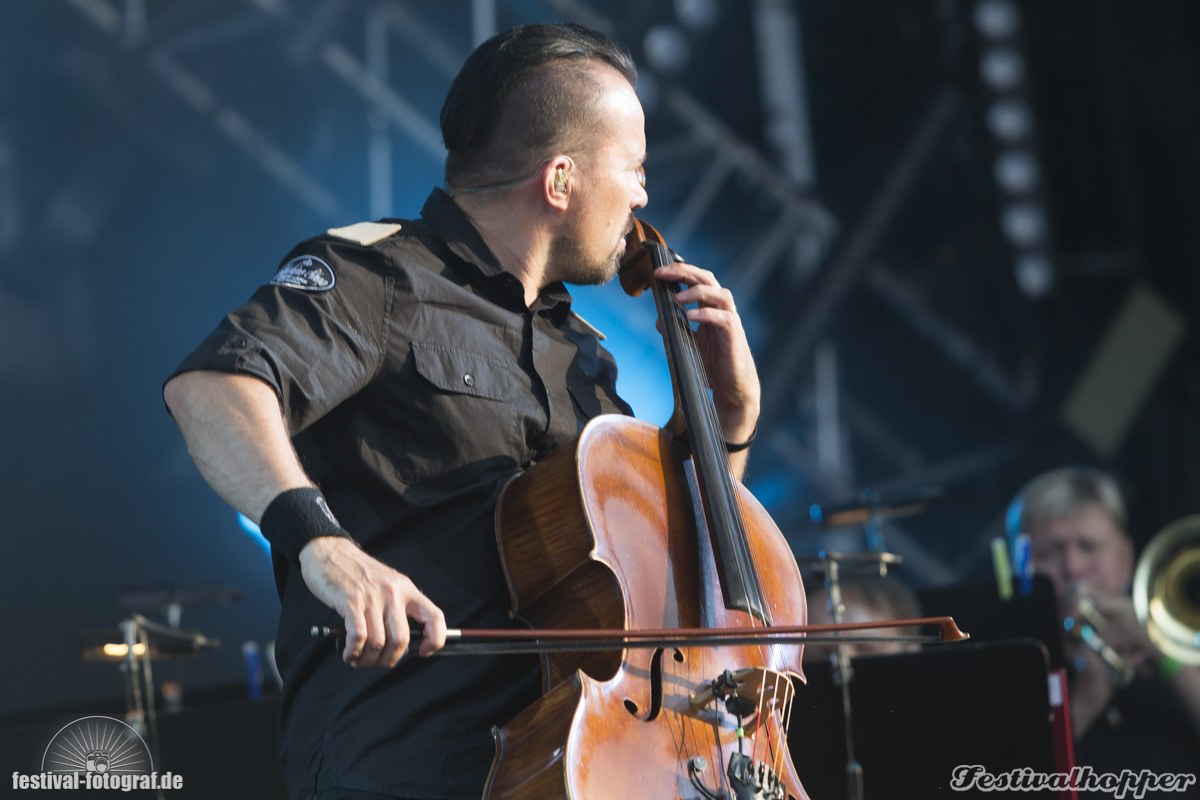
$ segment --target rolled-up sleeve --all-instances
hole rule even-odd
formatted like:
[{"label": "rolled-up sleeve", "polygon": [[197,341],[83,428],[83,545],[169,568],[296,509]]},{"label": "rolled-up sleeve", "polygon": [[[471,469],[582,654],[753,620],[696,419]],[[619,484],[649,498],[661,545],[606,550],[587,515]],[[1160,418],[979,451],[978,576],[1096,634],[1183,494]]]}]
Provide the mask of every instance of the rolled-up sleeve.
[{"label": "rolled-up sleeve", "polygon": [[[195,370],[212,370],[255,376],[274,389],[293,436],[369,383],[382,362],[387,341],[385,321],[394,281],[378,252],[318,239],[302,244],[285,259],[273,282],[260,287],[247,302],[224,317],[214,331],[181,363],[172,376]],[[289,280],[287,270],[299,260],[307,260],[328,271],[333,280]]]}]

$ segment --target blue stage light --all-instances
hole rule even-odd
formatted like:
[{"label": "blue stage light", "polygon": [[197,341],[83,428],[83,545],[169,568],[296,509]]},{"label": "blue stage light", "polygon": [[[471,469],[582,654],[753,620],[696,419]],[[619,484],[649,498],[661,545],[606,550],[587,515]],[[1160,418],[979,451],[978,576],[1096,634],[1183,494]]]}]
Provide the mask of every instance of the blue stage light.
[{"label": "blue stage light", "polygon": [[237,515],[239,527],[260,545],[267,554],[270,555],[270,544],[261,533],[259,526],[243,514],[239,513]]}]

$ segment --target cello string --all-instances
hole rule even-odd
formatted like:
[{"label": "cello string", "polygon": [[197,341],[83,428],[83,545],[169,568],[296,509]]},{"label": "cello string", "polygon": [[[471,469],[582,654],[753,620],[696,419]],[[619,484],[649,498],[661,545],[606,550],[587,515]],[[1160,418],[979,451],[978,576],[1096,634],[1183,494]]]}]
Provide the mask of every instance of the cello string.
[{"label": "cello string", "polygon": [[[687,366],[693,370],[691,374],[700,378],[706,388],[709,384],[702,365],[698,365],[695,358],[684,364],[679,362],[693,354],[696,348],[683,306],[674,300],[675,289],[666,281],[654,279],[652,291],[659,318],[662,322],[668,360],[674,380],[678,381],[677,397],[684,411],[687,411],[682,373]],[[677,259],[661,240],[650,248],[651,261],[663,266]],[[702,647],[694,654],[698,661],[697,667],[703,674],[708,672],[708,662],[712,654],[710,648]],[[721,736],[715,735],[715,744],[721,764],[725,763],[726,754]],[[716,608],[716,598],[712,598],[712,605],[704,603],[709,608]],[[717,701],[715,692],[712,701],[715,705]],[[696,544],[699,549],[701,543],[698,537]],[[709,551],[713,550],[710,539]],[[692,431],[693,441],[697,436]],[[716,620],[707,620],[709,625]],[[712,403],[701,403],[702,407]],[[702,483],[697,475],[697,483]],[[713,552],[714,562],[717,556]]]},{"label": "cello string", "polygon": [[[766,680],[760,680],[758,692],[757,731],[763,730],[763,714],[765,698]],[[770,745],[769,714],[768,716],[765,735],[761,737],[756,734],[754,740],[753,759],[757,762],[760,744],[760,738],[766,738],[765,747]]]},{"label": "cello string", "polygon": [[[774,682],[771,701],[770,721],[778,721],[779,701],[779,689],[782,676],[777,673],[774,677]],[[778,773],[777,757],[780,746],[778,739],[772,740],[768,733],[768,743],[771,747],[769,752],[771,757],[772,769]],[[768,731],[773,730],[768,724]]]},{"label": "cello string", "polygon": [[[737,500],[735,486],[722,453],[721,464],[721,481],[718,490],[727,493],[726,502],[722,504],[733,517],[719,522],[735,537],[732,543],[734,565],[749,596],[750,627],[757,627],[768,618],[753,552],[749,549],[744,518]],[[687,365],[706,389],[699,411],[702,417],[696,424],[708,425],[707,436],[693,435],[693,440],[704,439],[710,443],[724,440],[714,403],[707,390],[711,385],[695,342],[694,333],[683,306],[671,298],[671,302],[665,304],[670,312],[671,323],[675,328],[675,340],[686,346],[674,348],[678,358],[687,359]],[[771,741],[770,720],[768,720],[765,746],[772,755],[771,760],[778,775],[780,747]],[[768,647],[762,642],[753,646],[758,650],[760,663],[771,664],[767,657]],[[710,467],[706,470],[711,476],[716,469],[716,454],[696,455],[707,459]],[[758,760],[759,740],[755,735],[753,757]],[[779,675],[773,671],[777,698]],[[660,316],[666,317],[662,314],[665,297],[659,300]],[[760,688],[760,712],[765,688],[763,684]],[[667,294],[661,291],[656,297]]]},{"label": "cello string", "polygon": [[794,692],[790,677],[784,676],[784,698],[776,703],[773,713],[775,714],[778,726],[779,737],[777,742],[774,761],[777,774],[781,774],[783,766],[782,753],[787,747],[787,732],[788,724],[783,712],[787,707],[790,701],[790,697]]},{"label": "cello string", "polygon": [[[786,695],[781,722],[785,744],[788,740],[788,734],[790,730],[790,721],[797,692],[793,681],[789,678],[787,685]],[[781,769],[785,753],[781,751],[780,760]],[[783,751],[790,752],[786,746],[782,748]]]},{"label": "cello string", "polygon": [[[735,530],[732,545],[734,563],[730,567],[735,569],[745,591],[750,595],[751,628],[768,622],[768,615],[761,585],[758,581],[757,563],[754,554],[749,548],[744,518],[737,500],[735,489],[722,453],[721,465],[725,498],[722,504],[727,510],[722,516],[733,517],[725,520],[727,530]],[[709,436],[703,438],[709,445],[718,440],[723,441],[714,405],[707,390],[710,385],[699,357],[691,326],[683,306],[674,300],[674,295],[666,296],[668,282],[652,279],[653,293],[666,334],[668,324],[675,327],[675,342],[682,341],[691,344],[675,357],[686,359],[694,374],[700,377],[706,390],[704,399],[698,412],[702,418],[696,423],[708,426]],[[650,247],[651,263],[657,266],[683,260],[667,247],[660,234],[653,227],[637,221],[641,242]],[[710,466],[705,470],[711,475],[716,468],[717,455],[710,453],[701,458]],[[760,658],[765,660],[766,654],[760,644]],[[693,441],[701,438],[694,435]],[[679,350],[677,345],[670,349]]]},{"label": "cello string", "polygon": [[[682,373],[686,370],[704,389],[702,398],[693,398],[700,406],[689,410],[685,392],[679,391],[679,397],[693,418],[689,420],[700,430],[692,432],[693,447],[715,442],[719,428],[709,392],[710,383],[699,357],[690,321],[687,319],[685,307],[674,300],[678,285],[668,281],[654,280],[654,295],[660,318],[664,325],[664,334],[669,344],[668,357],[673,358],[676,377],[683,387]],[[692,452],[696,463],[704,468],[698,472],[700,488],[713,487],[717,459],[713,452]],[[743,553],[735,546],[732,554],[734,568],[742,586],[748,586],[746,566]],[[733,525],[740,525],[739,519],[716,519],[716,510],[723,505],[736,507],[735,503],[715,504],[709,496],[708,509],[714,516],[713,522],[727,530]],[[652,248],[656,263],[667,264],[679,258],[663,243]],[[761,608],[761,588],[755,583],[755,603]],[[722,464],[722,472],[728,485],[728,472]],[[753,612],[751,618],[752,626],[757,627]],[[724,564],[728,560],[718,559]]]},{"label": "cello string", "polygon": [[[787,740],[787,731],[784,723],[784,719],[780,714],[780,706],[777,695],[773,702],[772,714],[775,718],[776,730],[777,734],[770,755],[770,762],[777,776],[782,766],[779,758],[779,754]],[[779,685],[775,684],[775,690],[779,691]],[[788,693],[785,689],[784,694]]]},{"label": "cello string", "polygon": [[[753,587],[750,627],[758,627],[759,621],[755,612],[766,618],[761,586],[757,580],[757,573],[752,554],[749,550],[745,533],[745,523],[736,500],[736,494],[726,464],[721,464],[722,488],[728,495],[728,504],[733,519],[725,520],[726,527],[737,533],[734,542],[733,555],[737,572],[743,586]],[[672,316],[679,338],[690,346],[682,348],[681,357],[687,359],[689,367],[707,389],[711,385],[699,355],[691,325],[687,319],[684,307],[678,303],[671,301]],[[706,391],[704,401],[698,411],[704,418],[696,421],[707,427],[707,441],[724,441],[714,404]],[[716,454],[707,454],[712,463],[712,469],[716,469]],[[765,657],[760,646],[760,656]]]},{"label": "cello string", "polygon": [[[723,488],[727,488],[729,495],[728,505],[733,518],[730,522],[731,529],[737,533],[734,552],[740,577],[744,585],[752,585],[754,589],[754,609],[765,619],[767,615],[763,603],[762,589],[757,580],[757,566],[748,545],[745,530],[745,521],[736,500],[736,493],[733,482],[726,465],[722,464],[722,472],[725,477]],[[705,386],[711,386],[696,346],[692,329],[686,319],[686,315],[681,315],[683,328],[692,345],[685,354],[692,362],[692,367],[703,379]],[[723,441],[724,438],[714,404],[707,395],[702,409],[710,434],[710,441]],[[757,626],[759,621],[752,611],[751,615],[751,626]]]},{"label": "cello string", "polygon": [[[749,546],[744,516],[737,499],[735,482],[729,473],[726,454],[721,453],[721,480],[718,488],[710,481],[709,486],[726,494],[721,520],[716,521],[732,536],[733,564],[749,597],[750,627],[766,624],[769,618],[765,606],[765,599],[759,582],[755,555]],[[671,319],[676,331],[676,340],[687,344],[676,357],[687,360],[687,365],[706,389],[699,411],[702,418],[695,421],[707,427],[707,436],[693,435],[693,442],[703,439],[710,444],[725,439],[710,391],[711,386],[695,343],[694,333],[683,306],[670,297]],[[761,742],[757,733],[753,738],[752,760],[758,763],[760,748],[766,754],[776,777],[782,774],[782,756],[784,749],[779,740],[786,735],[787,724],[781,717],[779,703],[780,673],[770,668],[772,679],[771,706],[765,722],[762,717],[766,700],[766,682],[761,680],[758,691],[758,717],[756,731],[766,726],[764,732],[765,741]],[[696,457],[708,462],[706,470],[711,476],[716,468],[716,453],[694,453]],[[754,646],[759,650],[760,662],[770,667],[766,645],[760,643]],[[789,679],[784,702],[788,707],[788,717],[795,689]],[[745,732],[739,719],[739,753]],[[777,722],[779,726],[774,737],[772,728]]]},{"label": "cello string", "polygon": [[[716,442],[724,440],[710,392],[711,383],[708,378],[695,341],[693,330],[684,306],[674,300],[674,292],[669,292],[665,282],[659,282],[655,296],[664,325],[673,326],[673,335],[666,338],[674,343],[675,358],[684,361],[675,368],[678,374],[685,366],[703,389],[698,408],[691,409],[691,421],[707,430],[692,431],[693,447],[701,446],[706,442],[713,448]],[[734,535],[732,567],[737,571],[742,585],[749,593],[750,627],[758,627],[760,613],[764,618],[762,590],[756,579],[752,583],[748,580],[744,521],[741,517],[725,458],[720,459],[720,483],[716,484],[718,455],[712,452],[693,452],[698,464],[703,462],[708,481],[700,480],[708,489],[725,493],[725,502],[719,504],[709,503],[709,510],[714,517],[713,522]],[[737,722],[738,753],[745,753],[745,723],[740,717]],[[756,723],[760,725],[765,684],[760,681]],[[759,738],[756,734],[753,738],[752,760],[758,761]],[[765,652],[761,644],[754,644],[759,652],[760,662],[766,664]],[[715,741],[723,764],[725,756],[719,735]],[[716,519],[718,508],[732,509],[732,520],[728,511],[721,513],[721,519]]]},{"label": "cello string", "polygon": [[770,742],[771,746],[770,752],[772,769],[778,776],[780,768],[780,764],[778,758],[779,752],[782,748],[783,735],[778,703],[778,692],[779,684],[777,678],[775,689],[775,695],[772,700],[772,709],[771,714],[774,725],[772,728],[776,735]]}]

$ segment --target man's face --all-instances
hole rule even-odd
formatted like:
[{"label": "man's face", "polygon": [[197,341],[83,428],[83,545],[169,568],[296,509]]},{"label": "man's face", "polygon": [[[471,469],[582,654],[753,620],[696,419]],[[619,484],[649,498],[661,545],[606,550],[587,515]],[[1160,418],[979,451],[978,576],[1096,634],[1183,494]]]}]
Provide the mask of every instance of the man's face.
[{"label": "man's face", "polygon": [[1046,575],[1051,579],[1064,608],[1070,608],[1071,592],[1080,589],[1094,590],[1114,594],[1126,592],[1132,575],[1133,559],[1132,543],[1116,526],[1110,516],[1099,505],[1090,505],[1073,514],[1057,518],[1034,520],[1030,526],[1033,564],[1036,571]]},{"label": "man's face", "polygon": [[615,277],[625,245],[624,239],[631,227],[633,211],[648,203],[642,166],[645,156],[645,117],[634,90],[617,71],[606,65],[596,65],[596,74],[604,88],[604,94],[598,101],[603,122],[588,152],[579,154],[571,176],[571,201],[563,229],[552,245],[551,259],[565,282],[588,285],[603,283]]}]

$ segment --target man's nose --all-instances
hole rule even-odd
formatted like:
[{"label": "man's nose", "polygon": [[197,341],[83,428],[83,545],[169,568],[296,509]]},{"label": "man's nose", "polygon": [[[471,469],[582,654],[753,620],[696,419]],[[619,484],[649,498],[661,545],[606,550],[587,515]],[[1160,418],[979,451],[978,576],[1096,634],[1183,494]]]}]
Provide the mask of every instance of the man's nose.
[{"label": "man's nose", "polygon": [[631,209],[637,209],[646,207],[648,204],[648,194],[645,187],[636,184],[631,202]]},{"label": "man's nose", "polygon": [[1062,555],[1062,566],[1063,576],[1067,583],[1074,583],[1086,578],[1090,577],[1090,562],[1081,552],[1073,548],[1066,548]]}]

